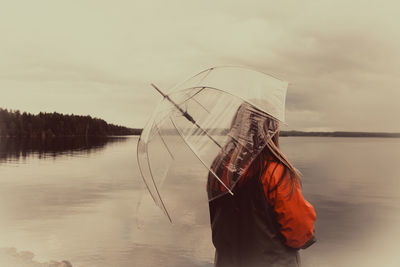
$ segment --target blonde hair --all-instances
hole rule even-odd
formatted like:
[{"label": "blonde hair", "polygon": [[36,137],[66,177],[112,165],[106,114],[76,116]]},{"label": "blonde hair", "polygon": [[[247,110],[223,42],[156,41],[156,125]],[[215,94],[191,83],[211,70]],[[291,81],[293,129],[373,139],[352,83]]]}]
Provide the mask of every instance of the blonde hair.
[{"label": "blonde hair", "polygon": [[[293,190],[294,186],[294,183],[297,181],[301,186],[301,174],[291,163],[288,159],[279,148],[279,131],[277,131],[274,135],[273,137],[269,138],[266,144],[266,146],[268,150],[271,154],[273,156],[281,163],[286,167],[289,172],[289,176],[291,184],[291,189],[289,193],[290,195]],[[271,189],[271,191],[275,190],[283,181],[284,177],[284,173],[282,176],[275,187]],[[267,165],[266,168],[268,167]]]}]

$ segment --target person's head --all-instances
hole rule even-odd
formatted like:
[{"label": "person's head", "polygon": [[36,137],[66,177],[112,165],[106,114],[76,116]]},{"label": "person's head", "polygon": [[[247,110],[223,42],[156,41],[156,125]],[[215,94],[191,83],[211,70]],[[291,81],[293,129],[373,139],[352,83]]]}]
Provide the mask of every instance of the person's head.
[{"label": "person's head", "polygon": [[[232,188],[236,183],[246,172],[249,167],[259,169],[260,175],[263,171],[265,159],[273,158],[286,166],[290,173],[290,179],[292,182],[298,177],[298,173],[279,148],[279,121],[248,103],[243,102],[238,108],[231,122],[227,142],[213,162],[211,166],[212,171],[219,176],[226,186]],[[220,185],[220,182],[215,180],[213,175],[209,175],[208,188],[209,198],[222,192],[226,192],[223,186]]]},{"label": "person's head", "polygon": [[[247,142],[253,150],[253,151],[262,153],[267,157],[272,157],[287,167],[287,169],[290,173],[290,177],[292,181],[300,177],[299,173],[282,152],[279,145],[279,121],[265,112],[264,112],[245,102],[240,105],[232,121],[231,126],[230,135],[234,138],[244,140],[247,138]],[[263,150],[259,151],[259,146],[263,146]],[[239,154],[237,150],[235,154]]]}]

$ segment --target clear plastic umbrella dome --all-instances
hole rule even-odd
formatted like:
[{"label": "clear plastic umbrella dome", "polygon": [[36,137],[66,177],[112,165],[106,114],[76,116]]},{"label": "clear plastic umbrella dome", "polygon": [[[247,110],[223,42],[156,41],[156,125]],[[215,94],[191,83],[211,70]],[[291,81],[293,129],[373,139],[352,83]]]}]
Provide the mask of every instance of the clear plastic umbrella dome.
[{"label": "clear plastic umbrella dome", "polygon": [[[177,143],[184,144],[195,156],[209,174],[202,177],[205,186],[201,188],[208,197],[209,202],[228,193],[234,194],[234,187],[253,161],[264,148],[268,140],[277,132],[279,122],[285,122],[285,104],[286,92],[288,83],[261,72],[239,67],[217,67],[205,70],[171,89],[159,103],[143,130],[138,142],[137,157],[142,177],[155,203],[166,213],[170,220],[168,201],[163,198],[161,190],[166,177],[171,167],[181,151]],[[183,186],[187,185],[191,191],[190,182],[183,178],[177,182]]]}]

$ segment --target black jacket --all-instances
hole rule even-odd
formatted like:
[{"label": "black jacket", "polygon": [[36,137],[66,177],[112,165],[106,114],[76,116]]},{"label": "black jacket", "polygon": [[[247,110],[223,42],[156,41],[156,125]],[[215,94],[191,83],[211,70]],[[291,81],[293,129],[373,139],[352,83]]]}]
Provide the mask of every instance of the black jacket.
[{"label": "black jacket", "polygon": [[285,240],[279,230],[279,226],[272,208],[268,203],[262,188],[260,178],[256,175],[247,179],[243,184],[235,187],[234,195],[227,194],[210,202],[209,204],[213,243],[216,249],[215,262],[215,267],[264,267],[299,266],[299,259],[298,250],[284,245]]}]

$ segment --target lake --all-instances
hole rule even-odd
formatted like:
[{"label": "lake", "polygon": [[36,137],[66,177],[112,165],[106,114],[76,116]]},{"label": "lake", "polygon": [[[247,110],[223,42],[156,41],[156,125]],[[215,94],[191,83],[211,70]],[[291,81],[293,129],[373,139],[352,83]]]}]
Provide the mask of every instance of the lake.
[{"label": "lake", "polygon": [[[166,182],[163,194],[167,207],[172,207],[173,225],[153,202],[142,182],[136,160],[136,146],[138,137],[115,138],[91,140],[73,139],[41,143],[31,142],[19,142],[0,138],[0,263],[18,261],[21,266],[45,266],[38,263],[67,260],[75,267],[182,266],[212,266],[214,250],[211,241],[205,188],[196,185],[204,176],[206,171],[190,157],[178,160]],[[400,182],[400,139],[382,138],[282,137],[281,148],[303,175],[303,193],[306,199],[313,204],[317,211],[316,234],[318,242],[308,249],[301,252],[303,266],[400,266],[400,258],[398,241],[400,237]]]}]

